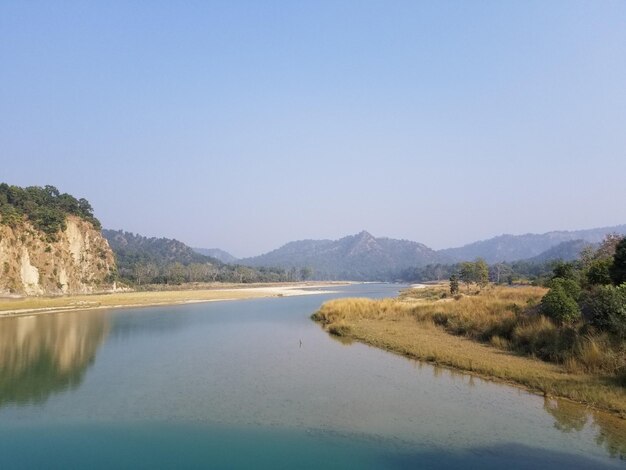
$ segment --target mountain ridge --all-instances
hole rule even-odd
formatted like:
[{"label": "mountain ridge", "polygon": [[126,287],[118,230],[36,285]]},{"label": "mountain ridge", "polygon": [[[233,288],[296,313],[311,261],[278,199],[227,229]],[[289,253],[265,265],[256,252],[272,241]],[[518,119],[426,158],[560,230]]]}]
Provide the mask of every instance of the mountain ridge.
[{"label": "mountain ridge", "polygon": [[314,277],[322,279],[379,280],[395,280],[401,270],[433,264],[450,264],[482,258],[489,263],[525,261],[537,263],[558,259],[571,260],[576,258],[584,246],[597,244],[609,233],[626,234],[626,224],[596,228],[568,231],[551,231],[540,234],[527,233],[520,235],[505,234],[454,248],[434,250],[419,242],[385,237],[375,237],[365,230],[336,240],[322,239],[306,239],[289,242],[276,249],[263,254],[238,260],[241,264],[255,267],[264,266],[278,267],[286,269],[308,267],[312,269]]},{"label": "mountain ridge", "polygon": [[238,260],[241,264],[252,266],[273,266],[287,269],[307,267],[313,269],[313,277],[323,279],[380,280],[390,280],[398,270],[415,265],[421,266],[443,260],[435,251],[420,243],[406,240],[397,240],[384,237],[377,238],[365,230],[353,235],[349,235],[337,240],[303,240],[293,241],[262,255]]},{"label": "mountain ridge", "polygon": [[518,261],[533,258],[563,242],[581,240],[590,243],[599,243],[608,233],[617,233],[621,235],[626,235],[626,224],[620,225],[569,231],[551,231],[540,234],[528,233],[520,235],[505,234],[471,243],[459,247],[443,249],[438,251],[457,262],[474,259],[480,257],[489,263]]}]

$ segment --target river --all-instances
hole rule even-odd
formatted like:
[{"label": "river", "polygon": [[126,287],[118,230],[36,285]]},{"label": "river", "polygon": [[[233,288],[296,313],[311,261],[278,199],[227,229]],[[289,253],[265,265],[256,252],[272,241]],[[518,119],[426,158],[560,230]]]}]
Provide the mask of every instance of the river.
[{"label": "river", "polygon": [[0,319],[0,468],[473,468],[515,469],[530,468],[626,468],[626,421],[564,401],[548,399],[514,388],[400,357],[362,344],[345,344],[331,337],[308,317],[326,300],[344,296],[393,297],[402,286],[387,284],[367,284],[328,288],[328,294],[102,311],[72,312]]}]

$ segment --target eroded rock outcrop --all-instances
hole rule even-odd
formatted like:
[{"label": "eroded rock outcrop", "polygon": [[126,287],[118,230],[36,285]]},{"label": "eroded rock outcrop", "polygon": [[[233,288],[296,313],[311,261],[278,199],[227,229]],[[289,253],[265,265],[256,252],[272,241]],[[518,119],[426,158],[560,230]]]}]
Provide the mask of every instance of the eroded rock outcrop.
[{"label": "eroded rock outcrop", "polygon": [[28,295],[88,293],[108,288],[111,275],[115,270],[115,258],[106,240],[98,229],[90,222],[75,216],[67,216],[65,229],[57,233],[53,240],[43,232],[36,229],[30,222],[26,221],[12,227],[8,225],[0,225],[0,294],[12,293]]}]

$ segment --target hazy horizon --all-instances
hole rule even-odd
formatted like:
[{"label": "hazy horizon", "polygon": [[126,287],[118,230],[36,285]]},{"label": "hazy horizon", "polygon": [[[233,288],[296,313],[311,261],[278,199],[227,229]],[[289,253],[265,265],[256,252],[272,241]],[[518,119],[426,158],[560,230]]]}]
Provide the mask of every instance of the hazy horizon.
[{"label": "hazy horizon", "polygon": [[518,234],[601,227],[625,224],[626,124],[625,2],[388,2],[378,1],[133,3],[58,3],[8,1],[0,4],[0,125],[1,181],[21,186],[50,184],[91,202],[104,227],[150,236],[175,238],[193,247],[221,248],[238,257],[258,255],[299,239],[336,239],[366,230],[376,236],[414,240],[435,249],[459,246],[505,233]]}]

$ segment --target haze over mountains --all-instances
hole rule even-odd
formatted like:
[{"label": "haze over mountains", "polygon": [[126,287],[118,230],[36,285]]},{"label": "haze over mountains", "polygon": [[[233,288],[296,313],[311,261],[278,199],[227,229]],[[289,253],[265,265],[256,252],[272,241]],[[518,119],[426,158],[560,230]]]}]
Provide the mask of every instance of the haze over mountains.
[{"label": "haze over mountains", "polygon": [[303,240],[290,242],[279,248],[259,256],[239,259],[220,249],[192,248],[176,240],[148,238],[119,231],[102,231],[118,257],[121,270],[130,268],[134,263],[151,261],[158,264],[177,262],[187,265],[191,263],[203,263],[239,265],[257,268],[265,267],[282,269],[286,272],[310,267],[313,279],[371,281],[396,279],[403,270],[437,264],[448,265],[481,257],[491,264],[502,262],[527,261],[533,263],[543,263],[555,259],[570,260],[577,258],[583,248],[590,244],[597,244],[609,233],[626,234],[626,225],[574,231],[555,231],[542,234],[502,235],[456,248],[434,250],[421,243],[375,236],[365,231],[336,240]]},{"label": "haze over mountains", "polygon": [[421,267],[431,264],[451,264],[480,257],[491,263],[521,261],[544,262],[556,259],[570,260],[575,258],[586,245],[599,243],[607,233],[626,234],[626,225],[574,231],[555,231],[542,234],[502,235],[487,240],[475,242],[461,247],[435,251],[420,243],[411,241],[386,238],[376,238],[366,231],[334,241],[330,240],[306,240],[291,242],[273,251],[256,257],[241,259],[239,263],[251,266],[272,266],[286,268],[307,266],[313,269],[313,276],[317,278],[363,280],[393,279],[396,274],[406,268]]},{"label": "haze over mountains", "polygon": [[544,252],[564,242],[579,240],[594,244],[602,241],[606,234],[611,233],[626,234],[626,224],[617,226],[572,231],[553,231],[542,234],[502,235],[487,240],[474,242],[461,247],[441,250],[438,252],[456,261],[470,260],[480,257],[489,263],[518,261],[539,256]]}]

